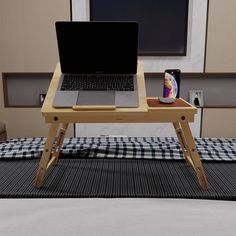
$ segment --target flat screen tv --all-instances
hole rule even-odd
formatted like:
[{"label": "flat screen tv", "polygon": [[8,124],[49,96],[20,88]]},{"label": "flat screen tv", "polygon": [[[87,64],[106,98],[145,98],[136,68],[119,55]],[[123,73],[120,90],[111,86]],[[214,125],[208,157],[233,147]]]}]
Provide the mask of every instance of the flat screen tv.
[{"label": "flat screen tv", "polygon": [[139,44],[138,51],[140,56],[186,56],[187,46],[188,11],[189,0],[90,0],[90,21],[135,21],[139,22]]}]

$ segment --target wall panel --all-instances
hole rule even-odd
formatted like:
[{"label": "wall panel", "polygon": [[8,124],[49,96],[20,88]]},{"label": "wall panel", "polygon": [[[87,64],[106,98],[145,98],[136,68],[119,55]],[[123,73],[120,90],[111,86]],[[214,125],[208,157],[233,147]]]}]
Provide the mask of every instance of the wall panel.
[{"label": "wall panel", "polygon": [[235,28],[236,22],[236,16],[235,12],[236,8],[236,0],[229,0],[225,1],[219,0],[210,0],[209,3],[208,31],[208,32],[206,65],[206,72],[236,72],[236,26]]}]

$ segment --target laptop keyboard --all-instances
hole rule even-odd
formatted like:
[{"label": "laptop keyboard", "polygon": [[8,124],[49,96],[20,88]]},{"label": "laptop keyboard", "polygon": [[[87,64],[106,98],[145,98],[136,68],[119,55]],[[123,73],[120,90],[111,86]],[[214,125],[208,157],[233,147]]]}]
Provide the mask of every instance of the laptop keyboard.
[{"label": "laptop keyboard", "polygon": [[61,88],[61,90],[73,91],[74,90],[104,90],[123,91],[134,91],[134,85],[133,76],[131,75],[65,75],[63,81]]}]

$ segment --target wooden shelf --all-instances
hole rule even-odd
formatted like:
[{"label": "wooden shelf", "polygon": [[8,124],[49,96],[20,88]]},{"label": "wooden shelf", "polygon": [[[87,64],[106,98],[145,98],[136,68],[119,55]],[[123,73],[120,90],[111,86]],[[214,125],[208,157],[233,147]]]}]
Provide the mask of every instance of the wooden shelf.
[{"label": "wooden shelf", "polygon": [[[203,104],[204,104],[203,108],[236,108],[236,95],[235,91],[236,87],[236,73],[185,73],[181,73],[180,86],[180,97],[189,102],[189,90],[203,90]],[[145,78],[147,93],[148,96],[152,96],[154,97],[159,96],[163,96],[163,79],[164,73],[145,73]]]}]

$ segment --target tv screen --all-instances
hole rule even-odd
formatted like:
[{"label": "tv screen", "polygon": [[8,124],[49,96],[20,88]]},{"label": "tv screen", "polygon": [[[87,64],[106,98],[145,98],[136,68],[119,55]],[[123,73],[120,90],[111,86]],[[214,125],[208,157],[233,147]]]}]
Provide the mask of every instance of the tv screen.
[{"label": "tv screen", "polygon": [[137,21],[139,24],[139,42],[138,51],[139,55],[152,56],[185,56],[187,49],[187,37],[188,15],[188,6],[189,0],[90,0],[90,21]]}]

